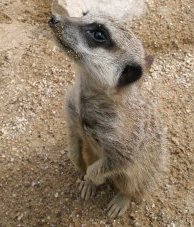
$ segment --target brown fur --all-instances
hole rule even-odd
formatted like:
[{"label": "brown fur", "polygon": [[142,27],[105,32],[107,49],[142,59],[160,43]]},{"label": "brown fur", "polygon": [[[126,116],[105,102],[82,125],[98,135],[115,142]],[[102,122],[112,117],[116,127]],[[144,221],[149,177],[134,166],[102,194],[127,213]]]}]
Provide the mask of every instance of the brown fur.
[{"label": "brown fur", "polygon": [[86,173],[87,168],[96,161],[98,160],[97,154],[96,156],[95,153],[92,152],[92,150],[89,145],[85,140],[82,148],[82,152],[81,150],[82,153],[83,161],[86,166],[85,173]]},{"label": "brown fur", "polygon": [[[152,104],[141,95],[141,79],[126,86],[118,88],[117,84],[120,76],[126,64],[134,63],[141,66],[144,72],[149,68],[153,60],[152,58],[145,56],[142,44],[134,35],[131,31],[127,33],[126,29],[112,19],[104,17],[100,18],[91,15],[86,17],[75,19],[60,17],[56,18],[59,22],[53,29],[63,46],[70,49],[76,62],[77,79],[75,84],[71,89],[67,98],[67,119],[69,131],[69,157],[75,165],[77,167],[85,172],[85,181],[81,183],[80,189],[82,198],[87,199],[94,195],[96,185],[104,183],[107,179],[111,180],[119,192],[110,203],[108,207],[110,217],[115,217],[125,212],[128,206],[130,199],[141,199],[144,194],[148,192],[158,179],[164,168],[166,155],[164,147],[164,135],[161,124]],[[117,48],[112,51],[106,48],[96,47],[92,49],[86,43],[86,41],[79,27],[95,21],[104,24],[108,27],[111,36]]]}]

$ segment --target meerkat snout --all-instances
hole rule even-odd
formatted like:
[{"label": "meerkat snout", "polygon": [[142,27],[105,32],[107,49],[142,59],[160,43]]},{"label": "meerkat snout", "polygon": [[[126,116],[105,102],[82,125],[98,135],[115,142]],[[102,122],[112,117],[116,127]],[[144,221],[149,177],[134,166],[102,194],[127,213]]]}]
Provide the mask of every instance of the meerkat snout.
[{"label": "meerkat snout", "polygon": [[113,218],[123,214],[127,209],[131,200],[140,200],[145,194],[149,192],[153,185],[160,177],[165,165],[165,161],[167,156],[164,147],[164,137],[163,128],[158,115],[153,107],[151,102],[141,95],[141,88],[136,86],[144,74],[145,71],[149,69],[153,61],[152,57],[145,55],[143,47],[139,39],[131,32],[126,29],[116,21],[111,18],[100,16],[96,16],[88,14],[80,18],[62,17],[64,16],[53,17],[50,22],[52,28],[56,36],[62,45],[63,49],[68,52],[76,64],[76,81],[67,96],[66,111],[69,142],[69,147],[68,156],[77,169],[83,173],[84,179],[81,183],[79,189],[81,193],[81,197],[86,200],[95,195],[97,186],[110,180],[118,190],[118,194],[111,201],[108,206],[108,215]]},{"label": "meerkat snout", "polygon": [[48,24],[49,24],[51,28],[56,26],[57,23],[59,23],[59,21],[56,15],[52,15],[49,21],[48,20]]}]

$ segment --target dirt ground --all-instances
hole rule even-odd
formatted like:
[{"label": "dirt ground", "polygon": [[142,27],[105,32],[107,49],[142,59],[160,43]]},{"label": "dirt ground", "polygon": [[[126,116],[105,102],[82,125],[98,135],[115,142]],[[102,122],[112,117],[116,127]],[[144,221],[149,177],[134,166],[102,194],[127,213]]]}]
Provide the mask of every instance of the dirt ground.
[{"label": "dirt ground", "polygon": [[140,37],[149,51],[155,55],[155,61],[150,73],[145,76],[144,89],[145,95],[149,96],[161,114],[167,136],[170,159],[170,170],[161,187],[154,191],[151,200],[144,201],[140,206],[133,204],[124,217],[114,220],[108,219],[104,209],[112,197],[114,192],[109,185],[102,186],[94,200],[83,202],[80,198],[77,188],[79,174],[75,170],[67,157],[66,130],[64,112],[64,99],[67,86],[75,81],[71,63],[62,51],[57,47],[47,23],[50,13],[50,1],[40,0],[7,0],[0,3],[0,146],[0,227],[16,227],[46,226],[51,227],[76,226],[134,226],[138,227],[155,226],[181,227],[194,226],[194,75],[194,0],[174,0],[170,1],[150,0],[147,4],[147,13],[140,19],[129,24]]}]

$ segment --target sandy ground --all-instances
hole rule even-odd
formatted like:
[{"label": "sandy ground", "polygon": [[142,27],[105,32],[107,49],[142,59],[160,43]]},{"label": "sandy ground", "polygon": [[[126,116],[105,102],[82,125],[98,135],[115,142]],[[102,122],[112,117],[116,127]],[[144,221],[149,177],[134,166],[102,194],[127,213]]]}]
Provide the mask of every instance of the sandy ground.
[{"label": "sandy ground", "polygon": [[149,74],[145,76],[144,91],[151,98],[161,114],[167,134],[168,144],[168,149],[170,156],[170,171],[162,186],[153,192],[151,200],[145,201],[139,206],[132,204],[125,216],[116,220],[109,220],[104,209],[115,192],[107,184],[100,189],[96,198],[91,201],[85,202],[81,201],[77,188],[77,180],[79,175],[75,170],[66,155],[66,132],[64,112],[64,99],[67,86],[75,80],[70,60],[57,47],[47,23],[50,13],[50,1],[40,0],[7,0],[0,3],[0,146],[0,227],[20,227],[43,226],[54,227],[69,226],[73,227],[84,226],[160,226],[177,227],[194,226],[194,99],[194,5],[193,0],[151,1],[147,5],[148,11],[144,17],[128,26],[133,28],[143,41],[149,52],[155,54],[155,62]]}]

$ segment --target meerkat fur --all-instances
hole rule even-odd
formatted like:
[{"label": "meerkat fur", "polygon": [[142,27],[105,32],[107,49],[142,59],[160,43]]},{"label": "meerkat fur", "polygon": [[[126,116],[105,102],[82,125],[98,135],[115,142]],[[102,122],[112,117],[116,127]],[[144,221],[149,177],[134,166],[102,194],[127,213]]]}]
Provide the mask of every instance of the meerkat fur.
[{"label": "meerkat fur", "polygon": [[66,105],[67,119],[69,135],[69,151],[68,155],[73,163],[84,175],[84,181],[81,182],[79,189],[83,199],[88,199],[95,195],[97,186],[109,179],[118,190],[118,193],[108,205],[108,215],[113,218],[122,214],[126,211],[131,200],[136,199],[140,199],[147,193],[148,193],[163,171],[165,164],[166,155],[164,147],[164,135],[161,123],[150,101],[141,95],[141,88],[142,78],[149,69],[152,63],[152,58],[144,53],[144,49],[139,39],[130,31],[124,28],[122,24],[109,17],[103,16],[97,16],[88,14],[78,18],[74,18],[56,15],[52,17],[49,23],[53,30],[63,49],[68,53],[75,63],[76,79],[75,83],[70,89],[68,93]]}]

